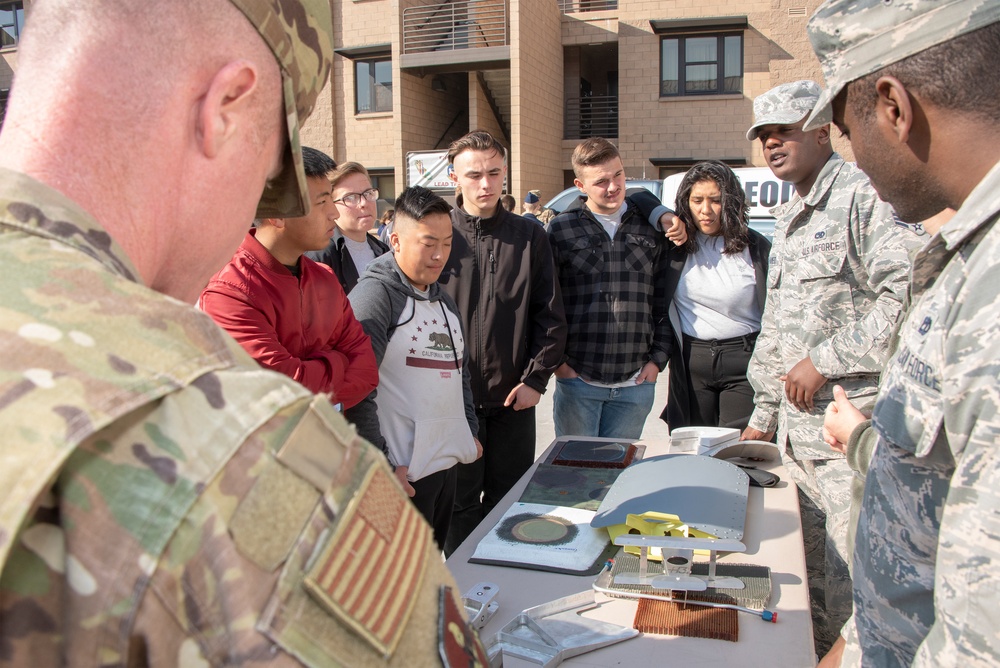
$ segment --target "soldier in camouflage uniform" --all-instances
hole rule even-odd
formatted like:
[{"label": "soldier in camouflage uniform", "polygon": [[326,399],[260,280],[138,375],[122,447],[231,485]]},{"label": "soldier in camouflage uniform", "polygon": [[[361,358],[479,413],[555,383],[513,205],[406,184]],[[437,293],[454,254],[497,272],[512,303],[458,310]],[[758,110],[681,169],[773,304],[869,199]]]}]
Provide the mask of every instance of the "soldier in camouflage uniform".
[{"label": "soldier in camouflage uniform", "polygon": [[747,374],[755,392],[755,408],[743,438],[770,438],[776,430],[785,466],[798,486],[817,651],[824,654],[851,613],[851,587],[846,547],[852,473],[842,455],[822,442],[823,411],[832,398],[830,380],[836,380],[852,399],[873,398],[908,284],[909,251],[922,242],[908,227],[896,223],[891,208],[879,199],[864,173],[832,151],[828,124],[808,132],[801,129],[821,90],[815,82],[803,80],[781,85],[754,100],[755,121],[747,134],[748,140],[760,139],[767,164],[778,178],[794,183],[798,197],[772,211],[777,219],[768,275],[768,293],[761,330]]},{"label": "soldier in camouflage uniform", "polygon": [[482,646],[466,626],[458,593],[426,526],[393,479],[381,453],[362,441],[329,404],[281,374],[262,369],[210,319],[189,306],[208,278],[231,255],[252,217],[300,216],[308,209],[298,133],[328,77],[332,56],[332,24],[328,0],[41,0],[33,4],[21,50],[18,77],[0,142],[0,334],[3,338],[0,393],[0,664],[22,666],[203,665],[418,666],[483,664]]},{"label": "soldier in camouflage uniform", "polygon": [[[848,627],[844,665],[899,666],[995,666],[1000,664],[1000,414],[1000,304],[997,287],[1000,282],[1000,84],[996,71],[1000,49],[1000,4],[994,0],[911,0],[907,2],[840,0],[823,4],[808,23],[809,36],[822,65],[828,86],[813,115],[818,118],[832,108],[834,121],[850,139],[859,165],[869,174],[874,185],[905,219],[920,220],[948,206],[957,210],[914,258],[910,307],[900,330],[898,349],[886,368],[871,420],[879,439],[868,470],[854,554],[855,623]],[[836,665],[842,641],[823,664]]]}]

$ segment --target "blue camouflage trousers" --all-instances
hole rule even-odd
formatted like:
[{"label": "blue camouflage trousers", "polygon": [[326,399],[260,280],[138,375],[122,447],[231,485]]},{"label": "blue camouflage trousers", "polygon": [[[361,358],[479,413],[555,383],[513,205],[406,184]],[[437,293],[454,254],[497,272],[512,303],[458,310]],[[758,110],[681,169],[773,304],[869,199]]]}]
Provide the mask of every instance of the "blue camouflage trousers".
[{"label": "blue camouflage trousers", "polygon": [[794,460],[789,447],[782,455],[783,464],[798,488],[807,574],[816,651],[819,657],[823,657],[840,634],[841,629],[852,613],[852,583],[849,568],[850,556],[847,549],[851,501],[851,482],[853,474],[845,459],[805,460]]}]

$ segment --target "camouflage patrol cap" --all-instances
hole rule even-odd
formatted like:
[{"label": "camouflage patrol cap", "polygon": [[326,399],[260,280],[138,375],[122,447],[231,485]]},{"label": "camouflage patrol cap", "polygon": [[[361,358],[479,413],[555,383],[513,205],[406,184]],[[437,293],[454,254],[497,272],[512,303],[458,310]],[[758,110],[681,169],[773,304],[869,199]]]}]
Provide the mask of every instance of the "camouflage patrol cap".
[{"label": "camouflage patrol cap", "polygon": [[801,80],[782,84],[756,97],[753,104],[754,123],[746,134],[748,140],[753,141],[757,138],[759,129],[766,125],[792,125],[805,118],[814,107],[821,94],[821,88],[816,82],[809,80]]},{"label": "camouflage patrol cap", "polygon": [[831,114],[832,101],[848,83],[932,47],[1000,20],[1000,3],[995,0],[829,0],[820,6],[810,19],[807,26],[809,38],[822,66],[827,86],[805,126],[807,130],[824,123],[818,116]]},{"label": "camouflage patrol cap", "polygon": [[257,218],[285,218],[305,215],[309,208],[308,192],[303,166],[299,132],[300,123],[309,116],[319,95],[329,76],[333,54],[332,17],[329,0],[230,0],[247,18],[273,52],[281,70],[284,105],[288,137],[288,142],[280,174],[270,181],[261,198],[257,211]]}]

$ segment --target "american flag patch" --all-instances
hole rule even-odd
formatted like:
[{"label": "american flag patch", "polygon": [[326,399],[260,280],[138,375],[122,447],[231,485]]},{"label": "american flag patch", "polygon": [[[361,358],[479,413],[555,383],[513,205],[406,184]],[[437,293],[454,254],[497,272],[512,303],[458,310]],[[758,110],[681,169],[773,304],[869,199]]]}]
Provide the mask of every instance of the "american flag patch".
[{"label": "american flag patch", "polygon": [[304,587],[321,605],[364,638],[386,657],[393,653],[407,624],[425,571],[429,543],[433,540],[431,532],[416,508],[401,492],[384,467],[376,465],[369,470],[358,493],[336,523],[334,529],[304,578]]}]

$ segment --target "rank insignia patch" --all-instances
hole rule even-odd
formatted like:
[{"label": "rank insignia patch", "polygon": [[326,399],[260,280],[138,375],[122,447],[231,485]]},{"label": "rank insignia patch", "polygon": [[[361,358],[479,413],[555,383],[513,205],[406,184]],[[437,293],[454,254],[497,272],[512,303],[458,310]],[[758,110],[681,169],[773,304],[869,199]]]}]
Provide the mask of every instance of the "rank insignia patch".
[{"label": "rank insignia patch", "polygon": [[372,466],[358,492],[341,516],[304,579],[304,587],[319,603],[369,642],[386,657],[390,656],[399,642],[413,608],[426,566],[429,542],[433,540],[430,530],[415,507],[398,489],[390,474],[382,466]]},{"label": "rank insignia patch", "polygon": [[444,668],[487,668],[489,664],[485,650],[477,634],[468,625],[464,611],[460,610],[450,587],[441,586],[439,597],[439,651]]}]

